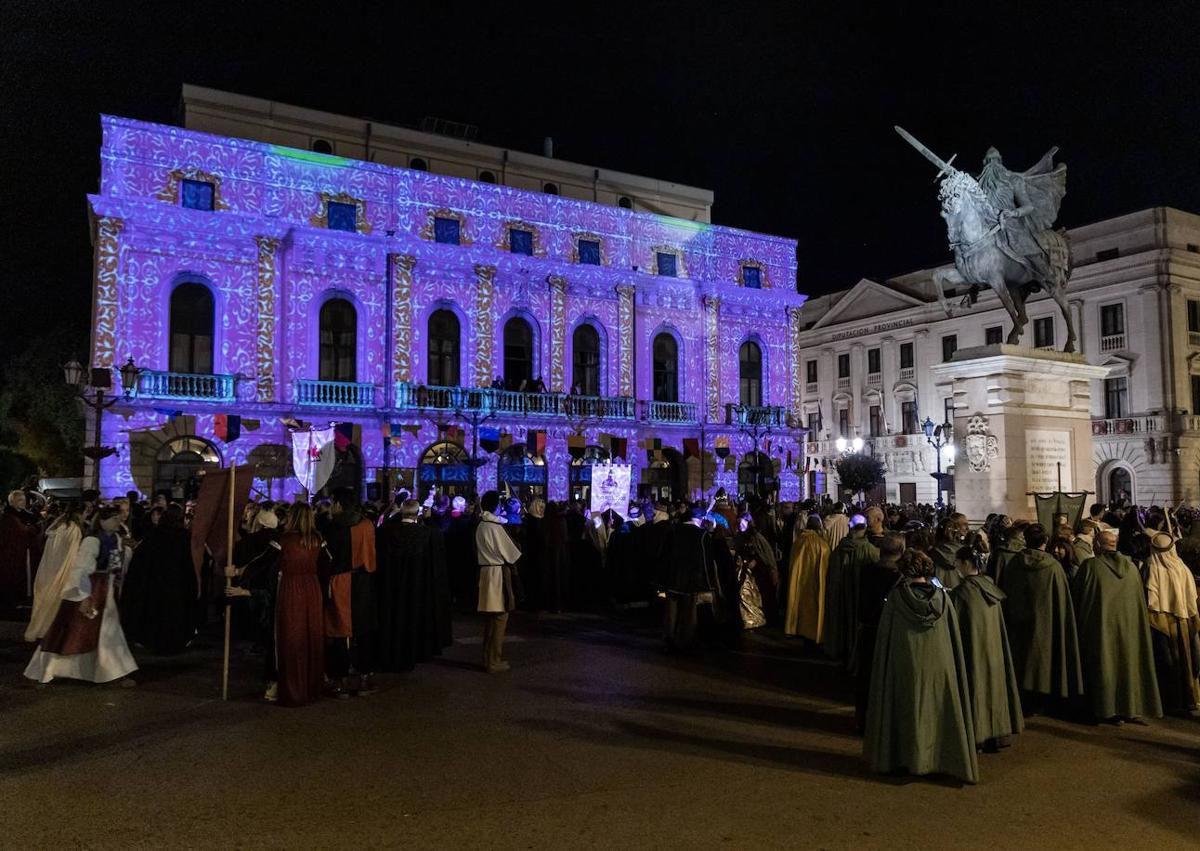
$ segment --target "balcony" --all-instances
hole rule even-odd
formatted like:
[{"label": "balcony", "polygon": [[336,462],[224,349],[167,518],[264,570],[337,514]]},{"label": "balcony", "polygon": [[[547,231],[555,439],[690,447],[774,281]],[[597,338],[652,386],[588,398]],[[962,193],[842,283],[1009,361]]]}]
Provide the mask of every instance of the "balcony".
[{"label": "balcony", "polygon": [[756,426],[777,428],[787,426],[787,413],[785,408],[774,406],[750,406],[728,403],[726,407],[726,424],[736,426]]},{"label": "balcony", "polygon": [[878,372],[874,373],[868,373],[866,381],[868,387],[875,388],[881,387],[883,382],[882,373]]},{"label": "balcony", "polygon": [[192,374],[142,369],[139,373],[136,396],[146,398],[156,398],[198,401],[224,402],[233,401],[235,392],[235,376],[222,374]]},{"label": "balcony", "polygon": [[818,394],[819,387],[818,382],[807,382],[805,385],[805,394],[809,396],[814,396]]},{"label": "balcony", "polygon": [[337,408],[374,408],[375,386],[372,384],[304,379],[300,379],[295,382],[296,404],[306,406]]},{"label": "balcony", "polygon": [[645,401],[643,405],[644,417],[648,422],[666,424],[693,424],[698,422],[698,404],[692,403]]},{"label": "balcony", "polygon": [[838,377],[836,386],[838,390],[849,390],[851,386],[851,378],[847,376],[848,377]]},{"label": "balcony", "polygon": [[1121,435],[1163,432],[1166,418],[1161,416],[1140,416],[1136,417],[1106,418],[1092,419],[1092,435]]},{"label": "balcony", "polygon": [[1189,330],[1188,335],[1188,345],[1191,347],[1200,347],[1200,332],[1192,331]]},{"label": "balcony", "polygon": [[904,381],[914,381],[916,376],[916,372],[914,367],[903,367],[899,369],[899,380]]},{"label": "balcony", "polygon": [[396,388],[396,408],[403,409],[458,410],[519,416],[548,417],[568,417],[635,420],[635,406],[632,398],[568,395],[561,393],[530,393],[489,388],[472,388],[429,386],[401,382]]},{"label": "balcony", "polygon": [[1100,342],[1100,348],[1101,352],[1119,351],[1126,348],[1126,338],[1124,333],[1102,336]]}]

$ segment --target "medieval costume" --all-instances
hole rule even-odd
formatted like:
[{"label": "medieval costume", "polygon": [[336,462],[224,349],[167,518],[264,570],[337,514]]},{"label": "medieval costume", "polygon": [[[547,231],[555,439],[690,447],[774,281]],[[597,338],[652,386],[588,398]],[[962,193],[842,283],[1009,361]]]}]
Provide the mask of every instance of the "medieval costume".
[{"label": "medieval costume", "polygon": [[326,541],[331,555],[332,563],[326,606],[327,661],[331,680],[355,675],[360,679],[353,691],[370,691],[373,687],[368,679],[374,670],[374,647],[377,628],[377,612],[373,594],[374,574],[376,570],[375,529],[357,504],[341,505],[341,511],[333,515],[325,526]]},{"label": "medieval costume", "polygon": [[[888,552],[881,550],[880,560],[861,569],[859,578],[858,619],[859,638],[858,659],[855,672],[856,727],[860,732],[864,730],[873,666],[873,657],[878,635],[878,627],[884,604],[888,595],[901,579],[897,566],[899,552]],[[886,536],[880,543],[886,548]]]},{"label": "medieval costume", "polygon": [[878,561],[880,557],[879,550],[865,539],[865,524],[854,528],[830,554],[825,606],[826,612],[824,649],[829,658],[843,662],[852,672],[857,661],[855,655],[858,637],[859,576],[862,568]]},{"label": "medieval costume", "polygon": [[969,682],[955,608],[945,590],[929,582],[903,581],[890,592],[882,611],[875,651],[863,752],[873,771],[882,773],[904,770],[915,775],[946,773],[969,783],[977,783],[977,761]]},{"label": "medieval costume", "polygon": [[1024,538],[1020,533],[1007,530],[1006,534],[1000,535],[989,555],[988,573],[994,580],[998,586],[1003,584],[1003,573],[1006,566],[1014,560],[1020,557],[1024,549]]},{"label": "medieval costume", "polygon": [[836,511],[823,519],[823,534],[832,552],[849,533],[850,528],[849,517],[841,511]]},{"label": "medieval costume", "polygon": [[0,610],[16,605],[30,597],[34,571],[40,558],[40,526],[37,516],[24,508],[24,494],[17,492],[21,503],[5,505],[0,515]]},{"label": "medieval costume", "polygon": [[268,699],[277,699],[277,687],[278,673],[276,667],[275,626],[279,580],[280,545],[277,514],[270,510],[262,510],[257,515],[255,524],[258,528],[246,535],[235,545],[233,559],[238,575],[236,585],[248,591],[247,628],[257,646],[264,654],[263,678],[268,685]]},{"label": "medieval costume", "polygon": [[956,567],[956,553],[962,545],[961,542],[955,541],[939,536],[939,539],[929,553],[934,565],[934,574],[944,587],[949,590],[957,586],[962,578]]},{"label": "medieval costume", "polygon": [[557,503],[551,503],[547,505],[544,521],[545,529],[544,541],[545,551],[542,558],[541,601],[544,609],[551,612],[562,612],[566,606],[569,584],[567,528],[563,511]]},{"label": "medieval costume", "polygon": [[520,559],[521,553],[506,532],[496,515],[484,509],[474,535],[479,571],[477,609],[484,617],[484,631],[482,649],[484,669],[491,673],[504,672],[509,666],[503,659],[503,643],[509,612],[516,608],[516,602],[512,581],[512,567]]},{"label": "medieval costume", "polygon": [[1200,708],[1200,621],[1197,609],[1197,595],[1195,579],[1176,553],[1170,534],[1159,532],[1151,538],[1152,550],[1146,565],[1146,590],[1154,657],[1163,709],[1170,713],[1195,712]]},{"label": "medieval costume", "polygon": [[1106,552],[1082,562],[1071,584],[1076,612],[1085,694],[1093,716],[1099,720],[1162,716],[1162,707],[1155,677],[1154,658],[1145,598],[1139,573],[1130,558],[1118,552]]},{"label": "medieval costume", "polygon": [[378,606],[378,658],[380,670],[396,672],[412,670],[418,662],[427,662],[452,643],[450,594],[443,536],[437,528],[418,522],[415,511],[403,511],[389,518],[379,530],[377,552],[379,566],[376,576],[376,594]]},{"label": "medieval costume", "polygon": [[278,703],[282,706],[303,706],[320,698],[324,682],[325,619],[319,575],[328,569],[329,552],[321,542],[307,547],[298,532],[288,532],[280,537],[279,577],[275,619],[275,649],[278,673]]},{"label": "medieval costume", "polygon": [[33,604],[30,622],[25,632],[25,640],[30,642],[40,640],[55,618],[67,583],[73,576],[78,550],[83,538],[83,531],[77,522],[65,521],[52,527],[47,533],[46,544],[38,566],[34,587]]},{"label": "medieval costume", "polygon": [[[752,597],[756,597],[763,621],[760,625],[777,617],[777,600],[779,588],[779,573],[774,551],[766,538],[752,524],[741,530],[739,523],[739,530],[732,538],[732,549],[737,565],[739,588],[743,583],[742,573],[746,574],[755,587],[751,593]],[[746,590],[741,599],[746,600]]]},{"label": "medieval costume", "polygon": [[975,742],[981,747],[988,743],[996,743],[1023,730],[1024,726],[1017,679],[1007,633],[1002,604],[1006,596],[987,575],[975,573],[964,577],[951,594],[958,617],[970,694]]},{"label": "medieval costume", "polygon": [[166,519],[157,526],[151,527],[144,541],[135,549],[121,592],[122,620],[127,638],[159,655],[180,653],[194,637],[196,629],[196,603],[198,592],[189,532],[181,525],[167,525]]},{"label": "medieval costume", "polygon": [[784,627],[786,634],[799,636],[818,644],[824,641],[826,615],[826,591],[830,554],[830,548],[821,531],[801,528],[798,521],[799,534],[795,536],[791,550],[788,596]]},{"label": "medieval costume", "polygon": [[[1001,576],[1000,588],[1008,597],[1002,602],[1013,660],[1020,688],[1031,695],[1060,699],[1073,699],[1081,693],[1083,686],[1074,609],[1065,572],[1059,562],[1044,550],[1026,548],[1020,557],[1009,562]],[[1022,700],[1028,711],[1037,701]]]},{"label": "medieval costume", "polygon": [[699,525],[701,513],[697,510],[690,522],[679,524],[673,528],[665,589],[664,636],[668,647],[680,650],[689,650],[695,647],[700,605],[708,605],[716,621],[723,601],[714,551],[719,544],[713,541],[711,535]]},{"label": "medieval costume", "polygon": [[121,538],[112,531],[101,531],[83,539],[79,546],[70,577],[64,582],[58,611],[24,673],[30,679],[44,683],[60,677],[103,683],[123,678],[138,669],[123,635],[112,580],[121,574],[128,563],[131,553]]}]

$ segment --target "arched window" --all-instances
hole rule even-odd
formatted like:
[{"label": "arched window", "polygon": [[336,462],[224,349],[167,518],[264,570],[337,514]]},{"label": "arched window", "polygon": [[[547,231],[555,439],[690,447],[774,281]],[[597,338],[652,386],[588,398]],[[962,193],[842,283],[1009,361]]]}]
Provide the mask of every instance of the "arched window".
[{"label": "arched window", "polygon": [[652,355],[653,367],[653,400],[663,402],[678,402],[678,346],[673,336],[665,332],[659,334],[654,338]]},{"label": "arched window", "polygon": [[600,396],[600,341],[598,331],[591,324],[582,324],[574,331],[572,343],[573,359],[572,387],[577,388],[577,392],[586,396]]},{"label": "arched window", "polygon": [[333,381],[352,382],[356,380],[356,339],[357,321],[355,308],[348,300],[335,298],[326,302],[321,308],[319,320],[320,331],[319,354],[319,379],[323,381]]},{"label": "arched window", "polygon": [[429,169],[427,161],[422,158],[415,157],[410,160],[409,168],[414,170],[427,171]]},{"label": "arched window", "polygon": [[533,367],[534,355],[532,330],[528,322],[518,317],[513,317],[506,322],[504,328],[504,379],[509,390],[520,390],[524,384],[526,389],[530,389],[533,379]]},{"label": "arched window", "polygon": [[212,293],[205,285],[197,283],[185,283],[175,288],[171,295],[170,312],[170,345],[169,368],[171,372],[202,374],[212,374],[214,367],[213,355],[214,329],[214,303]]},{"label": "arched window", "polygon": [[453,311],[446,309],[438,309],[431,314],[428,324],[428,368],[427,383],[432,386],[455,387],[459,385],[460,377],[460,323]]},{"label": "arched window", "polygon": [[321,138],[315,138],[311,144],[311,149],[318,154],[324,154],[328,155],[333,154],[333,147],[332,143],[325,139]]},{"label": "arched window", "polygon": [[551,182],[544,183],[543,189],[544,193],[554,195],[559,195],[559,187],[555,184]]},{"label": "arched window", "polygon": [[484,170],[479,173],[478,180],[485,183],[494,184],[497,182],[496,176],[494,172],[488,170]]},{"label": "arched window", "polygon": [[1114,467],[1109,474],[1108,485],[1108,499],[1111,503],[1122,499],[1128,502],[1133,500],[1132,483],[1129,470],[1123,467]]},{"label": "arched window", "polygon": [[761,350],[757,343],[750,341],[746,341],[741,345],[739,353],[740,403],[744,406],[762,406],[762,359]]}]

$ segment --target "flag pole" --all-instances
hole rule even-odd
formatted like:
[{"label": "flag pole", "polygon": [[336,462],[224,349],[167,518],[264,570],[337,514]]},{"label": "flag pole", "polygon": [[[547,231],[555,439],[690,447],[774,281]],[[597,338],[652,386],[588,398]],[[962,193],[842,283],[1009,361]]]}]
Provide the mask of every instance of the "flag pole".
[{"label": "flag pole", "polygon": [[[227,528],[227,548],[226,559],[228,568],[233,566],[235,488],[236,462],[231,461],[230,467],[229,508]],[[224,608],[224,636],[222,682],[222,700],[227,700],[228,693],[229,666],[231,634],[231,607],[227,598]],[[225,580],[226,589],[231,588],[232,582],[227,569]]]}]

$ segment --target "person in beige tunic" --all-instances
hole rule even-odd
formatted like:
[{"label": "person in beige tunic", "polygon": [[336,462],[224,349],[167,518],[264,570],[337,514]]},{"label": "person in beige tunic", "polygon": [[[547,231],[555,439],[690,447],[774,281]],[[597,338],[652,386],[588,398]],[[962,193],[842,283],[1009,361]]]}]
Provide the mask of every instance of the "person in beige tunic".
[{"label": "person in beige tunic", "polygon": [[812,513],[802,529],[798,519],[792,548],[786,611],[784,625],[786,634],[800,636],[818,645],[823,641],[824,629],[826,585],[831,548],[825,539],[820,516]]},{"label": "person in beige tunic", "polygon": [[488,491],[481,497],[480,506],[482,513],[475,537],[477,560],[479,568],[478,611],[483,615],[484,623],[483,645],[483,667],[489,673],[499,673],[509,670],[509,664],[502,660],[503,642],[509,613],[516,607],[511,568],[521,557],[520,551],[507,533],[495,512],[499,504],[498,491]]}]

